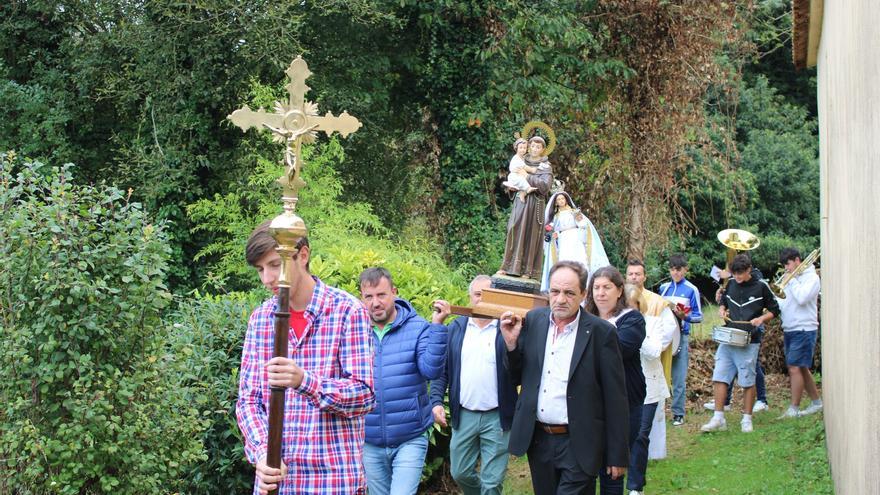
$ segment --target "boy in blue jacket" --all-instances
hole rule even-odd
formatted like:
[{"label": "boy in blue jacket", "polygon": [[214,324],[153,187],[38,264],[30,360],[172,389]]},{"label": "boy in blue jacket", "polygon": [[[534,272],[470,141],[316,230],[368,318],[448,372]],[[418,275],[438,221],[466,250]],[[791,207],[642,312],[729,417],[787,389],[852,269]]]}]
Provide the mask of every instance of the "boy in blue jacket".
[{"label": "boy in blue jacket", "polygon": [[428,381],[438,379],[445,367],[447,341],[447,328],[441,324],[431,324],[417,314],[409,302],[397,297],[397,290],[387,269],[376,267],[362,271],[359,282],[362,301],[372,319],[374,361],[373,374],[375,408],[367,415],[363,461],[370,495],[416,494],[428,447],[427,431],[432,426],[433,418],[428,392]]},{"label": "boy in blue jacket", "polygon": [[675,254],[669,257],[669,272],[672,280],[661,285],[660,295],[675,305],[673,311],[681,324],[681,333],[680,350],[673,355],[671,369],[673,390],[671,408],[673,416],[673,426],[679,426],[684,423],[686,391],[686,380],[689,363],[689,357],[688,346],[691,323],[698,323],[702,321],[700,294],[696,286],[686,279],[688,269],[687,260],[683,254]]}]

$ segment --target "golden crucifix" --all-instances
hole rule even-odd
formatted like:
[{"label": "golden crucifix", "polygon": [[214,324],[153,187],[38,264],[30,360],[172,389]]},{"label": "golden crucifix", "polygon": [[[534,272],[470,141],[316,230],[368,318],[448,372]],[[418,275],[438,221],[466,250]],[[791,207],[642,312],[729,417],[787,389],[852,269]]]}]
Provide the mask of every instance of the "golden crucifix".
[{"label": "golden crucifix", "polygon": [[300,179],[301,159],[300,151],[302,142],[310,143],[314,141],[317,131],[324,131],[328,136],[337,131],[344,138],[361,127],[361,122],[346,112],[336,116],[329,112],[319,117],[317,104],[305,100],[305,95],[310,88],[306,84],[306,80],[311,74],[306,63],[301,57],[297,57],[290,65],[286,72],[290,80],[287,88],[289,95],[289,103],[275,102],[275,113],[270,113],[262,109],[255,111],[246,105],[230,114],[227,118],[244,131],[254,127],[265,127],[273,132],[275,139],[286,143],[285,158],[286,173],[279,181],[284,188],[284,198],[292,198],[294,204],[299,189],[304,186],[304,182]]},{"label": "golden crucifix", "polygon": [[[294,211],[298,198],[298,192],[305,184],[300,177],[301,166],[301,143],[314,141],[317,131],[324,131],[328,136],[337,131],[344,137],[357,130],[362,124],[354,117],[345,112],[336,117],[329,112],[323,116],[318,116],[317,104],[305,100],[305,95],[309,88],[305,82],[311,74],[305,61],[298,56],[290,65],[286,72],[291,82],[286,86],[290,97],[287,103],[275,102],[275,114],[262,110],[254,111],[246,105],[226,117],[245,132],[252,127],[260,128],[265,127],[272,131],[275,140],[285,143],[284,163],[286,168],[285,173],[279,180],[283,187],[282,201],[284,212],[272,220],[268,229],[278,244],[277,251],[281,258],[282,265],[278,285],[278,301],[275,313],[274,357],[288,357],[289,307],[292,260],[299,250],[298,242],[309,233],[304,222]],[[266,462],[269,467],[278,468],[281,464],[281,448],[286,389],[282,387],[271,387],[268,424],[269,436]],[[269,493],[277,493],[277,489]]]}]

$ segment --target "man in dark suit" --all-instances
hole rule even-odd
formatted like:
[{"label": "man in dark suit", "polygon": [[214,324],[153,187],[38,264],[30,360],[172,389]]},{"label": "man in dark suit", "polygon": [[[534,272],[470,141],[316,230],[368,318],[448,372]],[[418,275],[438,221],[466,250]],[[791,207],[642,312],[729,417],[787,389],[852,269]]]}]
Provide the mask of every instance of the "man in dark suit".
[{"label": "man in dark suit", "polygon": [[[465,495],[500,495],[508,463],[508,442],[517,396],[517,391],[503,365],[506,348],[504,341],[497,327],[497,320],[490,319],[459,317],[449,325],[446,367],[443,374],[431,383],[431,399],[435,423],[447,426],[446,412],[443,403],[448,386],[451,421],[450,460],[450,473]],[[468,293],[472,307],[480,302],[483,289],[490,288],[491,278],[480,274],[471,282]],[[433,323],[443,323],[451,313],[448,301],[438,300],[434,302]]]},{"label": "man in dark suit", "polygon": [[509,444],[510,453],[519,456],[527,453],[535,495],[593,494],[599,469],[605,469],[614,479],[624,475],[628,464],[628,407],[623,366],[615,330],[611,324],[582,310],[579,305],[585,297],[588,274],[580,263],[563,261],[551,267],[549,290],[550,307],[530,311],[523,320],[511,312],[505,312],[500,318],[500,329],[507,347],[506,364],[513,382],[522,386],[514,417]]}]

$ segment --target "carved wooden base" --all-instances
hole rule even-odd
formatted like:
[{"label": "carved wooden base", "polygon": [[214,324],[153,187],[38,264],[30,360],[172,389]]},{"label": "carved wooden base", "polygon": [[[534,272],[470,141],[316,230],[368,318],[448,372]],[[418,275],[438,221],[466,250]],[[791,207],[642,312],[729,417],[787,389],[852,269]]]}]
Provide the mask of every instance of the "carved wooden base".
[{"label": "carved wooden base", "polygon": [[[504,312],[511,311],[523,318],[530,309],[547,306],[549,302],[546,296],[540,294],[540,283],[531,279],[496,275],[492,277],[492,288],[483,290],[481,300],[475,307],[452,306],[452,313],[472,317],[498,319]],[[504,290],[510,287],[519,290]]]}]

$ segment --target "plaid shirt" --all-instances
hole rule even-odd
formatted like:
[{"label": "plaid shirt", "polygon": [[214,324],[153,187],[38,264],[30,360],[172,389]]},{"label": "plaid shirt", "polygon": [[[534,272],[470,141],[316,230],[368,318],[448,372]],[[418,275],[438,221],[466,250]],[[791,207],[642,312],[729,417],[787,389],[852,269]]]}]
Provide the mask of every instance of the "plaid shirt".
[{"label": "plaid shirt", "polygon": [[[357,300],[343,291],[329,287],[316,278],[316,284],[311,300],[305,312],[308,325],[301,341],[290,331],[289,355],[304,371],[304,377],[299,389],[287,388],[282,445],[282,458],[288,469],[288,476],[279,484],[279,495],[298,494],[352,494],[365,492],[365,480],[362,462],[362,452],[364,440],[364,417],[374,406],[370,320],[366,311]],[[236,407],[239,428],[243,435],[246,456],[253,465],[266,454],[268,446],[268,414],[270,391],[265,364],[273,355],[274,314],[278,298],[274,297],[265,302],[251,314],[244,344],[240,374],[239,396]],[[258,493],[255,482],[254,494]]]}]

